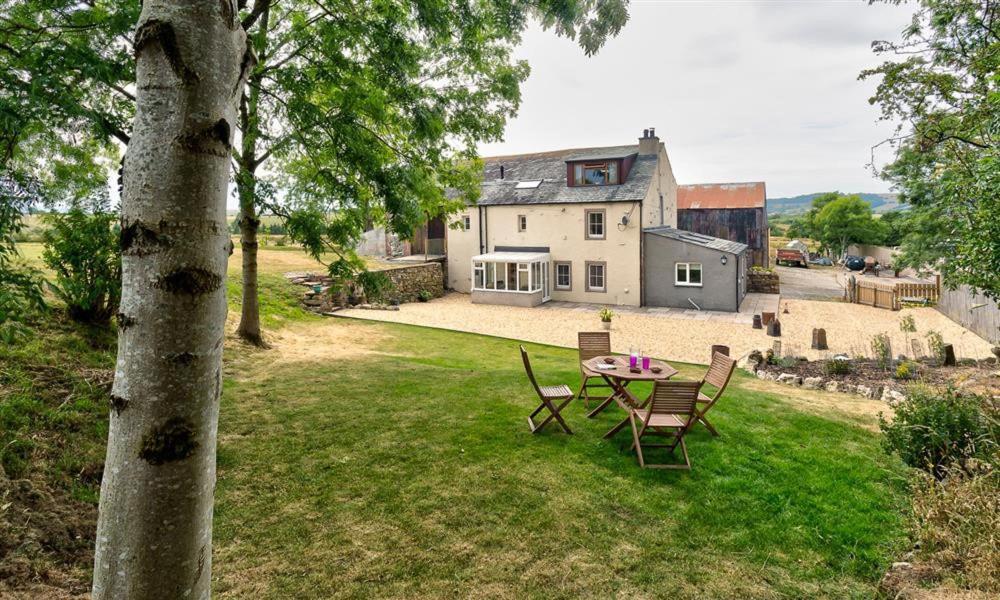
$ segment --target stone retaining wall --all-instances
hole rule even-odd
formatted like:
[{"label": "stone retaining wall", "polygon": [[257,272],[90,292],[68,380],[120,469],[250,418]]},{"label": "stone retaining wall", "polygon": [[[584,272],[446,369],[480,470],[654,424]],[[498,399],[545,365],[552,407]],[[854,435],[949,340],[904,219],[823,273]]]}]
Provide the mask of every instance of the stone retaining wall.
[{"label": "stone retaining wall", "polygon": [[441,263],[432,262],[391,269],[383,271],[391,280],[394,289],[387,294],[390,299],[397,300],[402,303],[418,301],[420,292],[425,289],[434,299],[444,295],[444,276]]},{"label": "stone retaining wall", "polygon": [[780,293],[780,284],[779,275],[774,272],[754,272],[752,271],[748,273],[748,292],[753,293],[761,293],[776,294]]}]

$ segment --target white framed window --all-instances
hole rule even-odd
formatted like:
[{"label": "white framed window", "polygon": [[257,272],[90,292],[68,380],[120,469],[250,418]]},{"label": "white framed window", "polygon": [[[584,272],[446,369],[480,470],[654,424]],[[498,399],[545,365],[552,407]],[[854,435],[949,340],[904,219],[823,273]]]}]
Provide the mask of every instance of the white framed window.
[{"label": "white framed window", "polygon": [[462,221],[463,231],[467,231],[471,230],[471,217],[468,215],[462,215]]},{"label": "white framed window", "polygon": [[589,292],[607,292],[607,283],[606,262],[586,262],[586,290]]},{"label": "white framed window", "polygon": [[691,286],[702,287],[702,263],[675,263],[675,285],[680,286]]},{"label": "white framed window", "polygon": [[605,217],[605,210],[585,210],[585,223],[586,227],[585,234],[585,239],[595,240],[602,240],[606,238]]},{"label": "white framed window", "polygon": [[527,225],[527,219],[526,215],[517,215],[518,232],[522,232],[526,231]]},{"label": "white framed window", "polygon": [[486,275],[486,271],[485,264],[481,262],[474,262],[473,268],[474,276],[473,287],[476,289],[485,289]]},{"label": "white framed window", "polygon": [[571,262],[567,261],[554,262],[555,274],[555,289],[560,290],[568,291],[572,289],[572,273]]}]

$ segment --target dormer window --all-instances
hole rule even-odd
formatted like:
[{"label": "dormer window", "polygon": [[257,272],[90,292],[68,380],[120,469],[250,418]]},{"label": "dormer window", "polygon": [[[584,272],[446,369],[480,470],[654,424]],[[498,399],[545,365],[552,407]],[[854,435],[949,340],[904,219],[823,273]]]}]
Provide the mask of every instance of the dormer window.
[{"label": "dormer window", "polygon": [[618,171],[619,161],[609,161],[607,162],[598,162],[578,163],[574,165],[574,177],[575,185],[581,186],[604,185],[617,185],[619,182]]}]

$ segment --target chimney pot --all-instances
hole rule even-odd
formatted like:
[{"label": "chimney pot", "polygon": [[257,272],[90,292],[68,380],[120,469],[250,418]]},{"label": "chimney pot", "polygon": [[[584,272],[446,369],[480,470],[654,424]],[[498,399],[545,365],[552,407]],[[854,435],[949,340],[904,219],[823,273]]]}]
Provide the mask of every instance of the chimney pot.
[{"label": "chimney pot", "polygon": [[649,137],[655,137],[655,128],[651,127],[650,129],[649,127]]},{"label": "chimney pot", "polygon": [[648,128],[643,130],[643,136],[642,134],[643,139],[648,138],[649,136],[649,130]]}]

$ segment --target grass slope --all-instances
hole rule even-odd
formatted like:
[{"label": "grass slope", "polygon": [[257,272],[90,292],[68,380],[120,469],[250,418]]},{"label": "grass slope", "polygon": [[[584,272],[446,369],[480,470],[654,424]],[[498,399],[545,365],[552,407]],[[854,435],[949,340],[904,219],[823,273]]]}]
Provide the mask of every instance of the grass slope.
[{"label": "grass slope", "polygon": [[[220,597],[612,597],[872,597],[875,582],[902,544],[904,496],[900,465],[882,454],[874,435],[856,424],[794,411],[780,398],[740,388],[741,377],[713,414],[723,437],[713,439],[701,428],[688,439],[694,468],[690,473],[641,470],[628,450],[628,433],[608,442],[600,437],[621,415],[615,410],[588,421],[577,403],[567,410],[575,435],[528,433],[525,417],[535,404],[512,341],[405,326],[337,321],[308,326],[350,328],[359,347],[356,360],[276,361],[264,354],[238,356],[229,364],[221,418],[216,530],[216,590]],[[546,381],[578,381],[574,351],[531,345],[536,368]],[[685,368],[684,375],[695,376],[702,368]]]}]

